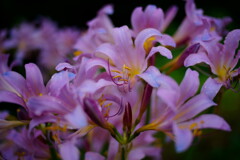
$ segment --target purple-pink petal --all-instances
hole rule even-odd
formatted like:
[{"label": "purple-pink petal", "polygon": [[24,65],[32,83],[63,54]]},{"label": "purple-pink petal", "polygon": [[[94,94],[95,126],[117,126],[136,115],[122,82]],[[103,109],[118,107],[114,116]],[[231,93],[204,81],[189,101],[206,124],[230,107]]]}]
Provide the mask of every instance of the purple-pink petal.
[{"label": "purple-pink petal", "polygon": [[43,82],[43,78],[41,73],[38,67],[36,67],[38,66],[32,63],[30,63],[25,65],[26,75],[26,80],[27,86],[31,92],[35,95],[37,95],[45,93],[45,87]]},{"label": "purple-pink petal", "polygon": [[175,138],[175,145],[177,152],[182,152],[186,150],[191,144],[193,139],[193,136],[191,130],[187,129],[180,129],[177,124],[173,124],[173,130]]},{"label": "purple-pink petal", "polygon": [[190,126],[192,124],[197,124],[197,129],[201,129],[208,128],[216,129],[228,131],[231,131],[231,129],[228,123],[221,117],[217,115],[213,114],[206,114],[202,115],[192,120],[185,122],[181,123],[182,126]]},{"label": "purple-pink petal", "polygon": [[146,81],[147,83],[153,87],[154,87],[158,88],[160,85],[157,80],[161,74],[159,70],[154,66],[150,66],[146,71],[141,74],[137,75]]},{"label": "purple-pink petal", "polygon": [[201,112],[210,107],[216,105],[207,95],[203,94],[200,94],[192,98],[188,101],[180,108],[179,107],[178,113],[175,117],[178,122],[181,122],[192,118]]},{"label": "purple-pink petal", "polygon": [[199,85],[199,76],[198,72],[194,71],[193,71],[190,69],[188,69],[185,74],[184,78],[181,83],[180,86],[180,93],[181,91],[180,99],[181,103],[185,102],[188,98],[192,97],[197,92]]},{"label": "purple-pink petal", "polygon": [[67,105],[68,104],[65,104],[59,99],[51,96],[45,95],[42,96],[32,97],[28,99],[27,106],[32,113],[34,113],[34,115],[39,116],[43,114],[43,113],[58,114],[65,114],[69,112],[70,112],[70,110]]},{"label": "purple-pink petal", "polygon": [[218,82],[214,79],[212,79],[211,77],[207,79],[205,83],[204,83],[202,87],[201,92],[202,93],[206,94],[210,99],[213,99],[217,94],[222,86],[222,84]]}]

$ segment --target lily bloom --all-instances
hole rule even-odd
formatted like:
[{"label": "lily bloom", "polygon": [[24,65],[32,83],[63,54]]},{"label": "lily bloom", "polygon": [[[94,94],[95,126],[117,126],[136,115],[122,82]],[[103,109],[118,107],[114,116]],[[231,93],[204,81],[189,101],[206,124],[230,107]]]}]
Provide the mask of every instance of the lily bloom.
[{"label": "lily bloom", "polygon": [[175,16],[177,11],[177,7],[176,6],[172,6],[166,13],[165,16],[163,10],[160,8],[158,8],[154,5],[148,5],[143,12],[142,7],[139,7],[135,8],[131,16],[131,23],[133,28],[133,32],[134,36],[137,36],[138,33],[144,29],[149,28],[154,28],[162,32],[166,29]]},{"label": "lily bloom", "polygon": [[239,50],[236,54],[235,52],[237,48],[240,38],[240,30],[237,29],[232,31],[227,35],[225,39],[224,44],[221,44],[217,42],[205,41],[199,41],[203,48],[201,52],[194,54],[189,55],[185,61],[184,64],[188,67],[202,62],[207,64],[210,66],[212,73],[216,75],[215,81],[215,85],[218,85],[220,90],[220,86],[223,85],[229,89],[231,81],[235,76],[239,75],[239,69],[235,69],[235,67],[239,61],[240,55]]},{"label": "lily bloom", "polygon": [[[154,29],[146,29],[140,32],[136,38],[133,43],[130,29],[126,26],[121,27],[113,29],[114,44],[108,43],[103,44],[96,49],[96,56],[101,58],[93,58],[89,63],[87,69],[89,69],[95,66],[102,66],[105,68],[113,82],[124,92],[130,91],[137,80],[140,77],[144,79],[149,83],[153,85],[157,85],[155,82],[154,75],[153,71],[158,70],[153,66],[149,69],[147,69],[149,64],[148,61],[154,54],[158,52],[162,55],[168,58],[172,58],[171,51],[165,47],[163,47],[168,46],[175,47],[175,43],[171,37],[167,35],[161,34],[158,30]],[[157,41],[165,46],[158,46],[154,48],[154,45]],[[146,70],[147,74],[143,74]]]},{"label": "lily bloom", "polygon": [[[230,126],[222,118],[217,115],[211,114],[204,114],[200,116],[196,117],[200,113],[210,107],[216,104],[212,100],[205,92],[206,90],[202,89],[201,94],[195,95],[198,89],[199,85],[198,72],[188,69],[183,80],[179,86],[174,80],[167,76],[163,75],[159,79],[160,86],[155,93],[156,98],[153,99],[153,104],[152,113],[154,121],[147,125],[140,128],[138,132],[151,129],[161,131],[165,133],[175,140],[176,149],[179,153],[185,150],[190,146],[194,136],[199,136],[201,133],[201,129],[208,128],[220,129],[221,130],[230,131]],[[203,86],[208,86],[208,80]]]},{"label": "lily bloom", "polygon": [[176,32],[173,37],[177,44],[184,44],[192,41],[197,35],[201,34],[204,30],[208,30],[209,32],[213,32],[213,33],[216,37],[220,37],[226,33],[225,28],[225,26],[231,22],[231,18],[227,17],[220,19],[215,18],[203,15],[203,10],[199,9],[198,8],[197,10],[195,5],[194,0],[187,0],[186,3],[185,7],[186,17]]},{"label": "lily bloom", "polygon": [[88,27],[89,27],[87,31],[81,35],[74,46],[74,48],[81,52],[75,52],[78,53],[94,53],[95,49],[100,45],[107,42],[112,42],[112,31],[114,27],[108,15],[111,15],[113,12],[113,6],[111,5],[106,5],[98,12],[97,17],[96,17],[87,23]]}]

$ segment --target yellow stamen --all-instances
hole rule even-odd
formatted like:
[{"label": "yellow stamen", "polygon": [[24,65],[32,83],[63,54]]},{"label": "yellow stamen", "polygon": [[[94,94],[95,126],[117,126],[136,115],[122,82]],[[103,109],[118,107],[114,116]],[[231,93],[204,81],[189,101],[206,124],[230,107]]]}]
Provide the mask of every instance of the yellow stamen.
[{"label": "yellow stamen", "polygon": [[111,70],[111,72],[115,72],[121,74],[121,72],[117,70]]},{"label": "yellow stamen", "polygon": [[196,123],[192,123],[189,127],[189,129],[193,129],[197,127],[199,125]]},{"label": "yellow stamen", "polygon": [[125,79],[119,79],[119,81],[123,81],[127,82],[129,80]]},{"label": "yellow stamen", "polygon": [[150,50],[153,46],[153,41],[157,40],[156,39],[156,37],[153,37],[153,36],[149,38],[145,41],[144,46],[144,48],[147,53],[149,53]]},{"label": "yellow stamen", "polygon": [[113,77],[114,79],[117,78],[122,78],[122,76],[118,75]]},{"label": "yellow stamen", "polygon": [[123,69],[131,70],[132,69],[124,64],[123,67]]},{"label": "yellow stamen", "polygon": [[43,94],[41,93],[39,93],[39,96],[43,96]]},{"label": "yellow stamen", "polygon": [[106,104],[104,107],[106,108],[112,105],[112,103],[108,103],[110,104]]},{"label": "yellow stamen", "polygon": [[72,54],[74,54],[74,56],[78,56],[82,54],[84,52],[80,51],[76,51]]}]

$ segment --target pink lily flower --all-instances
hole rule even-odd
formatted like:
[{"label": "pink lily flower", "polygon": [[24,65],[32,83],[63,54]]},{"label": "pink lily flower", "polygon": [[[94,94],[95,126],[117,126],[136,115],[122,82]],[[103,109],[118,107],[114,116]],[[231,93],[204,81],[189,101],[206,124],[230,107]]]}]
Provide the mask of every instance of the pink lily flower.
[{"label": "pink lily flower", "polygon": [[216,80],[211,80],[213,85],[219,90],[222,85],[223,85],[229,89],[231,81],[235,76],[239,75],[239,69],[235,69],[240,57],[240,53],[235,54],[235,50],[237,49],[239,40],[240,40],[240,30],[232,30],[226,37],[224,43],[224,45],[219,43],[215,41],[199,41],[203,48],[201,52],[188,56],[184,63],[185,66],[192,66],[194,65],[202,62],[207,64],[210,66],[212,73],[216,75],[218,77],[214,79]]},{"label": "pink lily flower", "polygon": [[164,15],[164,13],[162,9],[160,8],[158,8],[154,5],[148,5],[143,12],[142,7],[139,7],[135,8],[131,16],[131,22],[133,29],[133,33],[134,37],[136,37],[138,33],[147,28],[154,28],[162,32],[166,29],[175,16],[177,12],[177,8],[176,6],[172,6],[166,13],[166,15]]},{"label": "pink lily flower", "polygon": [[[124,92],[130,91],[137,80],[140,77],[155,87],[158,85],[155,81],[155,73],[158,73],[156,67],[152,66],[148,68],[148,61],[154,54],[158,52],[162,55],[168,58],[172,58],[171,51],[165,47],[161,46],[153,47],[156,41],[163,45],[168,46],[175,47],[175,44],[173,40],[170,36],[162,34],[155,29],[146,29],[139,33],[133,43],[132,39],[131,32],[127,26],[122,27],[113,29],[114,44],[107,43],[103,44],[96,49],[96,56],[100,57],[102,58],[95,58],[90,61],[87,67],[87,70],[95,66],[99,65],[104,67],[109,74],[113,82]],[[146,75],[142,73],[147,72]]]},{"label": "pink lily flower", "polygon": [[[206,109],[214,105],[216,105],[209,97],[205,92],[206,90],[202,89],[201,93],[195,96],[199,86],[198,72],[188,69],[183,80],[179,86],[174,80],[167,76],[163,75],[159,78],[159,82],[161,85],[158,89],[156,93],[156,97],[153,101],[153,106],[152,115],[156,115],[152,118],[156,120],[142,128],[144,129],[153,129],[165,132],[168,135],[175,140],[176,149],[179,153],[185,150],[191,145],[194,136],[197,136],[201,134],[200,129],[209,128],[218,129],[227,131],[231,131],[230,127],[224,119],[216,115],[212,114],[204,114],[196,118],[197,115]],[[208,86],[208,82],[208,81],[203,85]]]}]

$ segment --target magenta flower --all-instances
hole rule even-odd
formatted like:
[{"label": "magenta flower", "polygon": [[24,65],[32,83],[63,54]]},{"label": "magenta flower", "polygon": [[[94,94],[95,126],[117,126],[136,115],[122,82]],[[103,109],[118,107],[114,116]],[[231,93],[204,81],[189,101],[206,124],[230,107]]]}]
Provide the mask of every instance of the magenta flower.
[{"label": "magenta flower", "polygon": [[98,12],[97,17],[92,20],[88,22],[88,29],[85,33],[81,35],[74,47],[76,49],[82,53],[94,53],[95,49],[100,45],[104,43],[108,42],[108,43],[113,41],[112,35],[112,31],[114,27],[111,21],[108,16],[109,15],[113,13],[113,7],[110,5],[106,5]]},{"label": "magenta flower", "polygon": [[154,5],[148,5],[143,13],[142,7],[139,7],[135,8],[133,12],[131,18],[131,23],[133,28],[134,36],[134,37],[137,36],[138,33],[144,29],[149,28],[154,28],[162,32],[163,31],[166,29],[175,16],[177,11],[177,7],[175,6],[171,7],[167,12],[165,16],[161,8],[158,8]]},{"label": "magenta flower", "polygon": [[[92,59],[89,64],[87,68],[90,68],[97,65],[103,66],[109,73],[113,82],[118,86],[122,88],[125,92],[131,89],[137,80],[138,76],[146,80],[153,85],[157,85],[154,78],[156,69],[151,69],[147,70],[148,74],[142,74],[147,69],[148,65],[148,61],[151,56],[158,52],[162,55],[168,58],[172,58],[171,51],[165,47],[161,46],[153,47],[154,43],[157,42],[161,43],[162,45],[175,47],[175,43],[170,36],[162,34],[158,31],[154,29],[146,29],[139,33],[134,42],[132,40],[131,31],[125,26],[113,29],[114,44],[106,43],[100,46],[96,50],[96,55],[104,59]],[[154,73],[151,72],[154,71]]]},{"label": "magenta flower", "polygon": [[216,75],[218,77],[216,78],[215,79],[215,85],[219,86],[219,90],[221,85],[223,85],[229,88],[232,78],[238,75],[239,73],[238,69],[234,69],[237,64],[239,60],[240,56],[239,51],[236,55],[235,52],[236,48],[237,50],[239,39],[240,41],[240,30],[235,30],[231,32],[230,32],[225,39],[224,44],[224,45],[214,41],[214,42],[209,41],[203,42],[205,41],[200,41],[200,42],[203,47],[203,51],[195,54],[190,55],[185,61],[185,66],[190,66],[203,62],[209,65],[211,68],[212,73]]},{"label": "magenta flower", "polygon": [[[229,131],[230,129],[229,125],[220,117],[216,115],[212,114],[206,114],[196,117],[201,112],[216,104],[202,91],[199,95],[194,96],[198,89],[199,85],[198,72],[188,69],[183,80],[179,86],[174,80],[167,76],[162,75],[159,78],[159,82],[161,85],[158,89],[156,93],[157,97],[153,102],[154,107],[152,113],[154,116],[155,120],[151,123],[139,129],[139,131],[143,130],[154,129],[164,132],[175,140],[176,146],[176,150],[179,152],[186,150],[190,145],[193,139],[193,136],[197,136],[201,132],[198,130],[205,128],[211,128],[224,130]],[[206,82],[204,86],[208,86],[208,82]]]},{"label": "magenta flower", "polygon": [[222,36],[223,33],[225,33],[225,26],[231,22],[231,18],[227,17],[223,18],[224,19],[219,19],[203,15],[203,10],[199,9],[196,9],[196,7],[194,3],[194,0],[187,0],[185,7],[186,15],[186,17],[176,32],[173,37],[177,44],[182,44],[190,41],[194,39],[197,35],[202,33],[206,30],[213,33],[216,37]]}]

